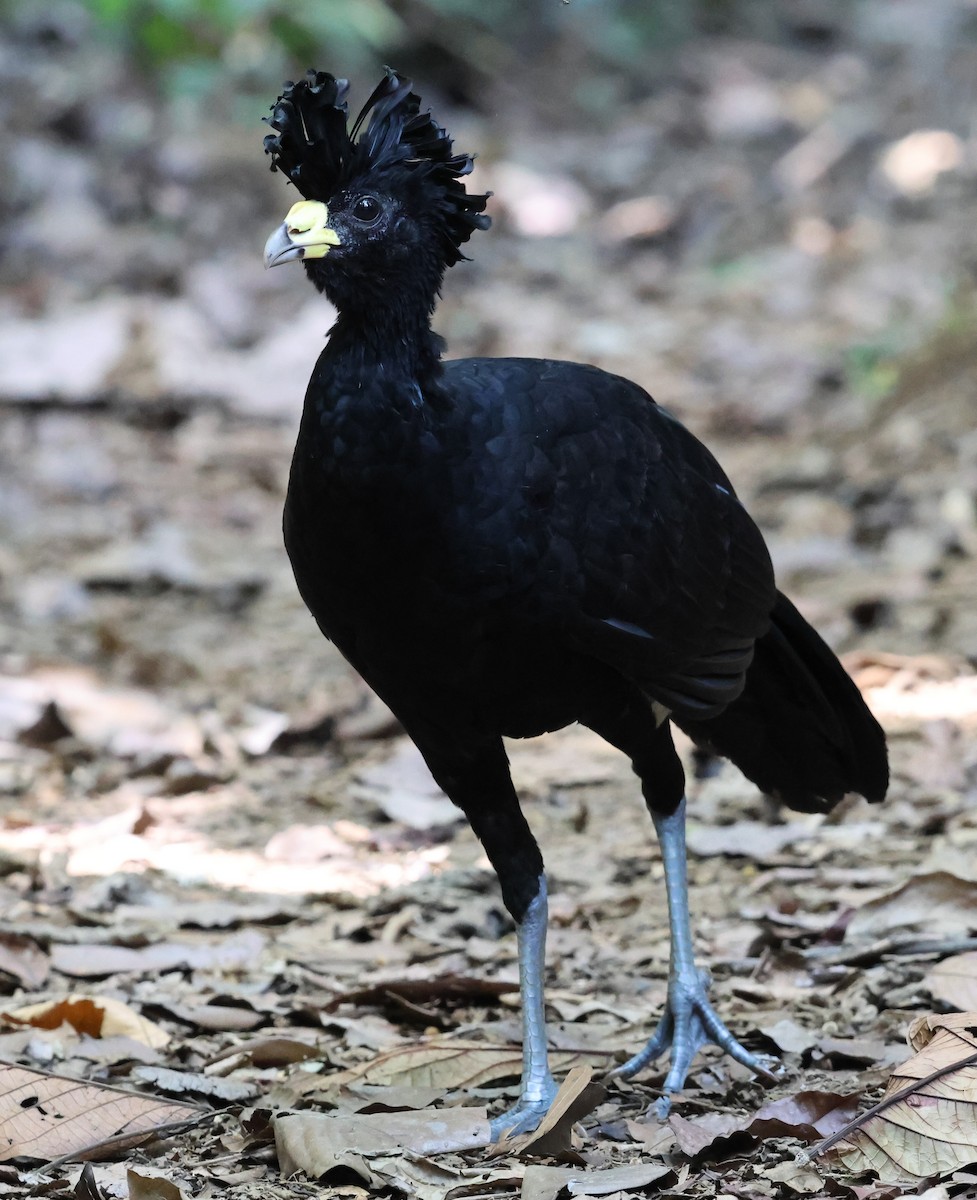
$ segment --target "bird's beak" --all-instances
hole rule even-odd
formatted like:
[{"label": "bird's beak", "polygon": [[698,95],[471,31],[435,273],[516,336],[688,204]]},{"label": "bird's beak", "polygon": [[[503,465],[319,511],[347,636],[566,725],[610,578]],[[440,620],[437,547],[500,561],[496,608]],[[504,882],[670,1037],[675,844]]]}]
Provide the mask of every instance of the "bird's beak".
[{"label": "bird's beak", "polygon": [[340,237],[328,224],[329,214],[326,205],[316,201],[300,201],[290,209],[283,224],[271,235],[264,248],[264,261],[266,268],[292,261],[322,258],[328,253],[330,247],[340,245]]}]

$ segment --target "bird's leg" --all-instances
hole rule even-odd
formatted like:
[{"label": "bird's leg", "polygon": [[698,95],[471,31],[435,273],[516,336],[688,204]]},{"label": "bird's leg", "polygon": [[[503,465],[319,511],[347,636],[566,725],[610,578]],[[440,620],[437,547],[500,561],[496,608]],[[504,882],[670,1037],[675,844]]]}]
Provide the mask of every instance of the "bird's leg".
[{"label": "bird's leg", "polygon": [[540,875],[539,889],[517,927],[519,972],[523,1030],[522,1071],[520,1098],[515,1108],[492,1121],[491,1126],[493,1140],[498,1140],[505,1133],[521,1133],[534,1129],[548,1110],[557,1091],[557,1086],[550,1072],[545,1024],[544,976],[547,919],[547,893],[545,875]]},{"label": "bird's leg", "polygon": [[719,1018],[708,999],[709,974],[695,965],[688,899],[685,834],[685,799],[670,815],[652,813],[661,848],[667,896],[671,945],[669,981],[665,1011],[655,1031],[643,1049],[614,1072],[620,1078],[630,1078],[670,1048],[670,1067],[657,1108],[658,1117],[663,1120],[671,1107],[671,1094],[682,1089],[695,1054],[705,1044],[712,1041],[733,1058],[765,1078],[775,1079],[764,1060],[744,1048]]},{"label": "bird's leg", "polygon": [[544,965],[547,922],[547,893],[541,853],[521,810],[510,776],[502,741],[470,751],[461,759],[456,753],[449,758],[442,746],[431,752],[418,742],[435,778],[451,799],[463,809],[499,878],[503,902],[516,924],[523,1031],[523,1059],[520,1097],[514,1108],[490,1122],[493,1141],[508,1133],[523,1133],[535,1129],[547,1112],[558,1089],[549,1071],[544,1006]]}]

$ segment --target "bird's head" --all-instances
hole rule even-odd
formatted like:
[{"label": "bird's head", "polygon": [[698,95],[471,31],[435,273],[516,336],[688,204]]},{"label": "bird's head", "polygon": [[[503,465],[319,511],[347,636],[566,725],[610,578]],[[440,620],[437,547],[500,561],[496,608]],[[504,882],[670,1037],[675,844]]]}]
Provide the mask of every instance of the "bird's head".
[{"label": "bird's head", "polygon": [[453,154],[451,139],[428,113],[422,113],[410,82],[389,69],[349,129],[347,100],[348,82],[323,72],[309,71],[304,80],[288,84],[266,119],[274,131],[265,137],[265,150],[272,156],[272,169],[283,171],[303,196],[265,245],[266,266],[302,260],[311,279],[341,310],[382,308],[393,296],[424,293],[426,303],[432,307],[445,269],[463,258],[460,248],[475,230],[489,227],[484,210],[488,196],[468,194],[462,180],[472,169],[471,156]]}]

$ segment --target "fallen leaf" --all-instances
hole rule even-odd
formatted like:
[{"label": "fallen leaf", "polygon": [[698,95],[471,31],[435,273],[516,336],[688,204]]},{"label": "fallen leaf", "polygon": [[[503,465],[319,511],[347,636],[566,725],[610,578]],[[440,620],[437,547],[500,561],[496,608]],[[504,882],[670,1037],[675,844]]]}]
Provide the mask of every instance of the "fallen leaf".
[{"label": "fallen leaf", "polygon": [[71,994],[61,999],[0,1012],[0,1019],[50,1030],[67,1023],[79,1033],[93,1037],[127,1036],[154,1048],[162,1047],[169,1042],[171,1036],[158,1026],[142,1017],[119,1000],[105,997],[89,997],[82,994]]},{"label": "fallen leaf", "polygon": [[793,843],[814,837],[814,830],[798,822],[781,825],[770,825],[757,822],[740,821],[728,826],[710,826],[690,823],[687,833],[687,844],[690,853],[698,857],[724,856],[729,857],[743,857],[760,862],[767,862],[780,856],[785,848]]},{"label": "fallen leaf", "polygon": [[51,954],[52,964],[58,971],[75,977],[98,978],[116,974],[149,972],[155,974],[180,968],[228,970],[253,964],[265,945],[265,939],[254,930],[247,930],[233,937],[209,944],[182,944],[162,942],[139,948],[101,944],[61,944],[53,946]]},{"label": "fallen leaf", "polygon": [[908,1042],[917,1053],[893,1072],[881,1101],[866,1113],[841,1138],[831,1139],[825,1149],[852,1171],[872,1170],[884,1181],[947,1177],[954,1171],[977,1160],[977,1012],[942,1015],[927,1015],[911,1023]]},{"label": "fallen leaf", "polygon": [[747,1126],[749,1132],[761,1138],[789,1136],[811,1143],[829,1136],[846,1125],[857,1114],[858,1100],[856,1096],[809,1090],[766,1103],[754,1113]]},{"label": "fallen leaf", "polygon": [[3,932],[0,936],[0,972],[13,976],[26,990],[33,990],[42,986],[47,980],[51,964],[48,956],[32,938],[16,934]]},{"label": "fallen leaf", "polygon": [[800,1054],[818,1044],[819,1037],[818,1033],[802,1028],[795,1020],[788,1018],[784,1018],[772,1025],[763,1025],[759,1027],[761,1033],[772,1041],[780,1051]]},{"label": "fallen leaf", "polygon": [[129,1200],[185,1200],[185,1194],[176,1184],[162,1176],[140,1174],[130,1168],[127,1172],[127,1183],[129,1191]]},{"label": "fallen leaf", "polygon": [[240,1081],[194,1072],[185,1072],[157,1066],[138,1066],[131,1073],[133,1078],[146,1082],[161,1092],[172,1095],[190,1094],[207,1097],[229,1103],[244,1103],[257,1097],[262,1092],[259,1084]]},{"label": "fallen leaf", "polygon": [[391,820],[401,822],[416,830],[425,831],[464,821],[463,814],[444,794],[434,781],[419,751],[405,738],[390,757],[381,763],[372,765],[360,771],[352,790],[354,795],[375,805]]},{"label": "fallen leaf", "polygon": [[946,871],[937,871],[916,876],[891,891],[864,904],[856,910],[845,932],[845,942],[881,937],[893,932],[916,928],[924,930],[929,937],[958,936],[961,929],[977,924],[977,883],[962,879]]},{"label": "fallen leaf", "polygon": [[0,1071],[0,1161],[21,1157],[46,1160],[90,1152],[104,1142],[152,1131],[162,1126],[190,1119],[200,1113],[199,1107],[172,1101],[164,1101],[118,1088],[83,1083],[79,1080],[13,1066],[1,1066]]},{"label": "fallen leaf", "polygon": [[566,1167],[530,1165],[525,1168],[520,1200],[553,1200],[565,1193],[582,1196],[603,1196],[621,1192],[639,1192],[667,1176],[675,1176],[673,1169],[661,1163],[643,1162],[616,1167],[587,1171]]},{"label": "fallen leaf", "polygon": [[924,979],[924,985],[935,1000],[962,1011],[977,1011],[977,951],[971,951],[947,958],[931,967]]},{"label": "fallen leaf", "polygon": [[157,1006],[177,1020],[204,1030],[223,1032],[248,1032],[268,1022],[267,1014],[256,1011],[249,1007],[215,1004],[188,1005],[169,1002],[161,998],[157,1002]]},{"label": "fallen leaf", "polygon": [[[329,1077],[329,1083],[337,1087],[356,1082],[375,1084],[392,1084],[442,1088],[446,1090],[479,1087],[510,1077],[519,1079],[522,1068],[522,1052],[519,1046],[494,1046],[479,1042],[468,1042],[443,1039],[396,1047],[359,1066]],[[605,1053],[582,1051],[557,1051],[550,1054],[550,1068],[558,1071],[588,1062],[596,1066],[605,1066],[611,1057]]]},{"label": "fallen leaf", "polygon": [[425,979],[394,979],[379,982],[373,986],[337,994],[323,1010],[332,1013],[343,1004],[388,1006],[392,997],[398,997],[416,1004],[420,1004],[458,999],[473,1002],[496,999],[501,996],[519,991],[518,982],[479,979],[465,976],[444,975]]},{"label": "fallen leaf", "polygon": [[573,1125],[599,1105],[606,1098],[607,1090],[602,1085],[592,1082],[592,1068],[585,1066],[579,1066],[571,1069],[562,1083],[545,1116],[535,1131],[509,1139],[504,1132],[500,1144],[504,1151],[515,1156],[556,1157],[570,1149]]},{"label": "fallen leaf", "polygon": [[710,1113],[700,1117],[686,1118],[672,1112],[667,1122],[674,1134],[680,1150],[691,1159],[709,1152],[709,1157],[717,1157],[732,1144],[738,1146],[755,1144],[756,1139],[748,1135],[746,1127],[750,1120],[730,1114]]},{"label": "fallen leaf", "polygon": [[318,1113],[294,1113],[277,1117],[274,1122],[275,1141],[282,1174],[287,1177],[299,1171],[316,1180],[337,1166],[348,1166],[374,1187],[378,1183],[367,1161],[373,1156],[408,1150],[417,1155],[428,1155],[486,1146],[490,1139],[490,1128],[484,1109],[453,1108],[418,1112],[363,1114],[340,1116]]},{"label": "fallen leaf", "polygon": [[314,1058],[322,1053],[316,1046],[293,1037],[269,1037],[257,1039],[249,1043],[233,1045],[210,1059],[207,1066],[212,1067],[217,1064],[250,1065],[260,1069],[280,1067]]},{"label": "fallen leaf", "polygon": [[824,1195],[824,1181],[816,1169],[811,1164],[795,1161],[787,1161],[759,1171],[760,1175],[774,1183],[779,1184],[791,1191],[803,1195]]}]

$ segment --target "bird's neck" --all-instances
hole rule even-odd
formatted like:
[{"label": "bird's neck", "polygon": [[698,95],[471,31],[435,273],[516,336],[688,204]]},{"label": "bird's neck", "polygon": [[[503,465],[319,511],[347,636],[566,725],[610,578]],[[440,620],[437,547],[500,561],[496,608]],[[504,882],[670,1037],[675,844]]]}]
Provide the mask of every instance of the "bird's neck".
[{"label": "bird's neck", "polygon": [[367,372],[381,371],[385,375],[407,377],[420,384],[439,375],[443,340],[431,328],[430,317],[426,312],[374,309],[365,313],[342,311],[330,333],[328,354],[335,361],[342,361],[349,367]]}]

